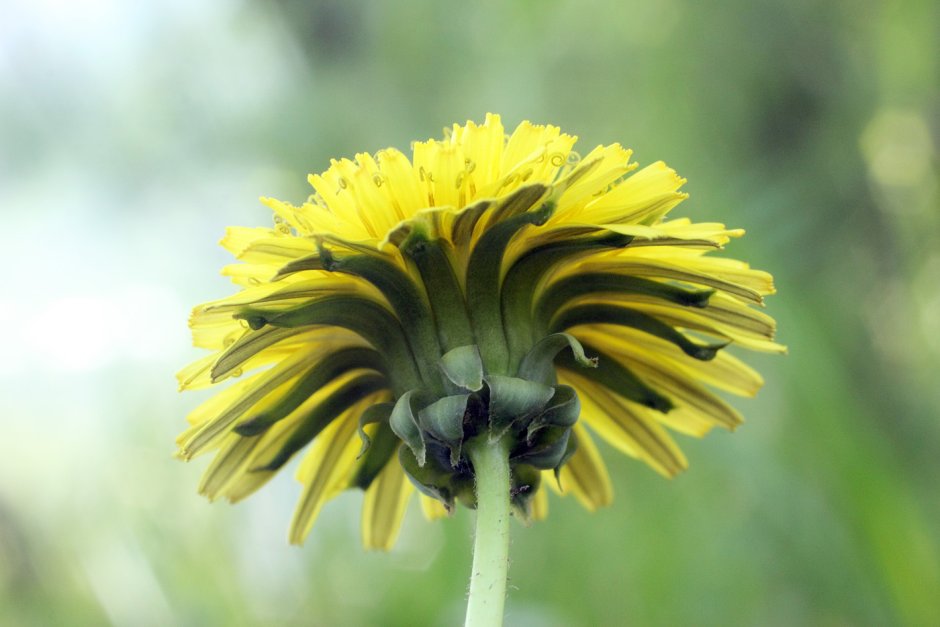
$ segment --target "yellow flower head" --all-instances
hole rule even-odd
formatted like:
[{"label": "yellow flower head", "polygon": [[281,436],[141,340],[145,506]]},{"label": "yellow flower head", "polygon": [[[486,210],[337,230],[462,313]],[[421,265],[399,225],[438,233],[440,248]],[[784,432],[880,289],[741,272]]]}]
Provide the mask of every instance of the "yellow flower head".
[{"label": "yellow flower head", "polygon": [[771,276],[742,262],[708,255],[744,232],[665,216],[688,195],[678,190],[685,181],[660,161],[639,170],[620,145],[599,146],[581,158],[572,149],[577,139],[553,127],[523,122],[507,137],[498,115],[487,115],[485,123],[446,128],[445,139],[414,143],[412,159],[393,149],[333,162],[326,172],[308,177],[315,192],[300,206],[263,198],[275,215],[275,228],[230,227],[222,243],[240,262],[223,269],[242,291],[194,309],[190,322],[195,344],[213,352],[178,373],[181,389],[196,389],[235,380],[188,415],[190,427],[178,437],[181,458],[216,451],[199,489],[204,495],[237,501],[258,489],[295,455],[309,446],[297,471],[303,490],[290,530],[291,542],[302,542],[324,502],[347,488],[364,489],[363,540],[368,547],[388,548],[395,542],[406,505],[416,487],[431,518],[450,510],[457,501],[474,506],[473,469],[463,445],[481,434],[510,439],[514,507],[521,516],[539,518],[548,510],[543,482],[593,509],[611,501],[610,480],[591,435],[671,477],[688,465],[666,428],[700,437],[716,425],[733,430],[742,418],[708,387],[750,397],[763,385],[759,375],[723,349],[730,344],[773,353],[785,350],[773,341],[774,320],[754,307],[774,291]]}]

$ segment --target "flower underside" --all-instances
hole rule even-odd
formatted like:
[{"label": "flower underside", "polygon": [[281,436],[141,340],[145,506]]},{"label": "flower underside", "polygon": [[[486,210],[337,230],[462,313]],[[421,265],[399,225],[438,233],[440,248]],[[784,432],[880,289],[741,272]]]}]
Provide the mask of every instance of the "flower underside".
[{"label": "flower underside", "polygon": [[237,501],[255,491],[311,442],[297,473],[304,488],[291,527],[291,541],[302,542],[325,500],[352,486],[364,489],[363,540],[368,547],[389,548],[397,536],[405,506],[416,487],[430,518],[447,512],[459,501],[474,507],[473,468],[464,451],[468,439],[510,436],[514,506],[524,518],[543,518],[548,508],[544,483],[559,492],[573,494],[590,510],[609,502],[613,491],[591,433],[669,477],[688,465],[666,428],[699,437],[715,426],[734,429],[742,417],[709,388],[751,397],[763,383],[759,375],[723,349],[730,343],[758,351],[783,352],[773,340],[775,322],[756,308],[773,289],[771,276],[736,260],[706,256],[743,232],[716,224],[664,218],[686,195],[678,190],[684,181],[660,161],[634,173],[629,151],[617,145],[599,146],[581,159],[572,150],[575,140],[555,127],[522,123],[507,139],[498,116],[489,115],[483,125],[454,126],[443,141],[416,142],[411,161],[395,149],[335,162],[324,174],[309,177],[315,193],[300,207],[264,198],[275,214],[275,228],[231,228],[221,243],[241,261],[223,270],[243,289],[233,296],[195,308],[191,321],[195,345],[214,352],[179,373],[181,389],[195,389],[237,379],[190,414],[190,427],[177,439],[184,460],[209,450],[217,452],[199,487],[203,494]]}]

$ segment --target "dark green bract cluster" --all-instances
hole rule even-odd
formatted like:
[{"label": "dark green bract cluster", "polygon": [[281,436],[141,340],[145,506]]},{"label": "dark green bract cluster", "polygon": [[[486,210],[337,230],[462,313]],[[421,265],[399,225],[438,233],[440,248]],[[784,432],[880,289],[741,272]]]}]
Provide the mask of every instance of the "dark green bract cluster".
[{"label": "dark green bract cluster", "polygon": [[399,449],[399,459],[405,471],[420,491],[439,500],[451,511],[456,499],[469,507],[475,507],[473,466],[464,450],[464,444],[475,438],[488,438],[494,442],[507,437],[512,473],[512,500],[517,512],[528,519],[532,498],[538,489],[542,470],[559,470],[576,449],[576,440],[571,430],[580,413],[579,399],[573,387],[554,384],[553,358],[562,350],[570,346],[576,359],[586,367],[597,363],[586,358],[578,341],[567,333],[547,336],[528,353],[515,377],[486,373],[477,345],[458,347],[446,353],[438,364],[444,376],[446,395],[438,396],[425,389],[412,389],[398,399],[389,417],[391,428],[404,443]]}]

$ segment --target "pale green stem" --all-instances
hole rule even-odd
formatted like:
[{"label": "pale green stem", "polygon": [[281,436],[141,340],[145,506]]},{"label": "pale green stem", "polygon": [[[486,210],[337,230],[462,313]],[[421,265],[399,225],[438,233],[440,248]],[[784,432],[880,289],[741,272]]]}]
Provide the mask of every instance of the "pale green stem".
[{"label": "pale green stem", "polygon": [[498,627],[502,625],[507,583],[509,540],[510,499],[509,441],[507,437],[494,442],[485,434],[467,444],[467,453],[473,465],[476,478],[477,518],[469,596],[465,627]]}]

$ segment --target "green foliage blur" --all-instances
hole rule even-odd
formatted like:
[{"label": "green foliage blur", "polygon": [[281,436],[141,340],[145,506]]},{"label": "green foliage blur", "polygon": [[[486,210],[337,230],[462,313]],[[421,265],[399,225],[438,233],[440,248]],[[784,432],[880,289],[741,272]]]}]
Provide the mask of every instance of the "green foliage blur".
[{"label": "green foliage blur", "polygon": [[0,21],[0,218],[5,241],[0,316],[5,335],[0,377],[0,625],[455,625],[461,622],[470,563],[472,512],[429,524],[413,506],[398,546],[389,555],[364,552],[359,543],[359,495],[351,492],[328,504],[303,549],[287,546],[286,529],[300,486],[286,473],[242,505],[209,504],[195,493],[206,458],[187,465],[170,458],[185,415],[205,395],[176,395],[172,374],[201,353],[188,345],[188,308],[234,289],[216,272],[230,259],[216,244],[226,225],[268,225],[272,217],[255,199],[262,194],[299,202],[307,196],[306,173],[326,169],[329,159],[440,135],[442,126],[499,112],[508,128],[527,118],[580,135],[579,149],[620,141],[642,165],[662,158],[687,178],[691,197],[672,214],[747,228],[727,253],[775,274],[779,294],[767,300],[790,356],[745,356],[768,381],[756,400],[733,400],[749,420],[738,432],[680,441],[692,467],[672,482],[604,447],[616,490],[615,505],[591,515],[571,499],[552,499],[549,520],[527,528],[514,523],[507,625],[940,625],[940,385],[940,214],[937,147],[940,141],[940,4],[930,0],[659,2],[572,0],[498,2],[290,0],[134,3],[115,0],[14,2]]}]

